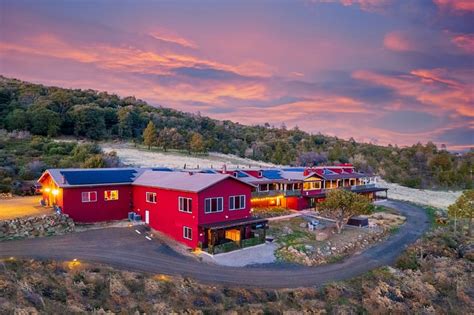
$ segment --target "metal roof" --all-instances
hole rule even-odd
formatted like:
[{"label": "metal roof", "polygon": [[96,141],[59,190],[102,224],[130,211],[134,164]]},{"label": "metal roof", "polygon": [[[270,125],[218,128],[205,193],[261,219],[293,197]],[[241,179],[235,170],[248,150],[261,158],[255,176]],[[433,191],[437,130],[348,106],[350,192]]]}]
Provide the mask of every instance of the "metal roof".
[{"label": "metal roof", "polygon": [[49,174],[55,183],[60,187],[93,186],[131,184],[136,177],[144,171],[138,168],[103,168],[101,169],[49,169],[42,175],[38,181],[42,179],[45,174]]},{"label": "metal roof", "polygon": [[248,183],[229,175],[225,174],[194,173],[192,172],[169,172],[149,171],[147,170],[136,179],[133,183],[133,185],[142,186],[155,187],[159,188],[192,192],[199,192],[219,182],[229,178],[243,183],[247,185],[253,186],[252,184]]},{"label": "metal roof", "polygon": [[199,227],[209,229],[213,230],[229,228],[252,224],[267,224],[269,219],[265,219],[256,217],[250,217],[248,218],[240,219],[229,221],[225,221],[214,223],[200,224]]}]

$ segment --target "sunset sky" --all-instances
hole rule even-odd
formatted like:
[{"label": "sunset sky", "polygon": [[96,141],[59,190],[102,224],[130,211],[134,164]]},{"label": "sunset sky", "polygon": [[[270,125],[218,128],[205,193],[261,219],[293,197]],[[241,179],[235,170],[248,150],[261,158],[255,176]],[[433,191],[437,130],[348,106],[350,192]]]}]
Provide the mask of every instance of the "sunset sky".
[{"label": "sunset sky", "polygon": [[218,1],[42,1],[0,0],[0,74],[32,82],[65,87],[104,90],[124,96],[133,95],[153,104],[244,123],[295,126],[312,133],[321,133],[381,144],[407,145],[431,140],[438,144],[447,144],[449,149],[459,150],[474,146],[474,0],[408,0]]}]

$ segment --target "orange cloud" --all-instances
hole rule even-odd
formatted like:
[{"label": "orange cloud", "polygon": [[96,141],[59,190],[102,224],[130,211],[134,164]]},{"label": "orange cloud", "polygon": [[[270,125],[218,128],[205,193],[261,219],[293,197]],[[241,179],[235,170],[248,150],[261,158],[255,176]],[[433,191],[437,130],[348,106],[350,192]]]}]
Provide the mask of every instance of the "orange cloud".
[{"label": "orange cloud", "polygon": [[463,50],[471,54],[474,54],[474,34],[463,34],[461,35],[457,35],[452,38],[452,42],[457,46]]},{"label": "orange cloud", "polygon": [[434,3],[439,7],[443,9],[445,9],[453,11],[464,12],[462,11],[469,12],[474,12],[474,1],[470,0],[434,0]]}]

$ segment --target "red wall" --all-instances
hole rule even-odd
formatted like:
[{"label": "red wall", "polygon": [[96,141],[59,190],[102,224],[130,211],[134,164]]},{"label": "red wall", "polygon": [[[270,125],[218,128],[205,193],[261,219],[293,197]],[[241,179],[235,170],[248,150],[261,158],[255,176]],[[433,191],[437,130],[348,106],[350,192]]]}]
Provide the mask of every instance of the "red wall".
[{"label": "red wall", "polygon": [[[198,223],[197,219],[198,205],[198,198],[196,193],[194,193],[139,186],[133,186],[133,209],[142,216],[142,220],[145,221],[145,210],[149,211],[150,226],[155,229],[168,235],[178,241],[183,243],[192,248],[197,247],[198,241]],[[179,211],[178,197],[192,198],[192,213],[188,213]],[[156,204],[146,202],[146,192],[153,192],[157,193],[157,200]],[[183,236],[183,225],[192,229],[192,240],[185,239]]]},{"label": "red wall", "polygon": [[282,206],[286,207],[290,209],[297,210],[303,210],[307,208],[308,208],[308,202],[306,198],[300,197],[287,197],[282,199]]},{"label": "red wall", "polygon": [[[250,199],[251,187],[247,185],[230,178],[228,178],[206,189],[198,194],[194,193],[139,186],[133,186],[133,209],[142,216],[142,220],[145,220],[145,210],[149,211],[150,225],[151,227],[168,235],[180,242],[192,248],[197,247],[199,242],[205,244],[206,238],[204,231],[198,229],[199,224],[220,222],[245,218],[250,217]],[[205,204],[204,199],[212,197],[223,197],[223,212],[205,214]],[[229,210],[229,197],[235,195],[246,195],[246,207],[242,210]],[[192,198],[192,213],[180,212],[178,206],[178,197],[183,197]],[[157,203],[155,204],[146,202],[146,192],[157,192]],[[183,236],[183,225],[192,228],[192,240],[185,239]]]},{"label": "red wall", "polygon": [[[64,188],[62,192],[63,194],[63,204],[62,208],[64,213],[68,214],[74,221],[87,223],[94,222],[126,219],[130,210],[131,212],[132,193],[132,189],[131,185],[111,185],[109,186],[81,187],[69,188]],[[97,191],[97,202],[82,202],[82,192],[87,192],[90,191]],[[104,194],[105,190],[119,190],[119,199],[117,200],[105,201]]]}]

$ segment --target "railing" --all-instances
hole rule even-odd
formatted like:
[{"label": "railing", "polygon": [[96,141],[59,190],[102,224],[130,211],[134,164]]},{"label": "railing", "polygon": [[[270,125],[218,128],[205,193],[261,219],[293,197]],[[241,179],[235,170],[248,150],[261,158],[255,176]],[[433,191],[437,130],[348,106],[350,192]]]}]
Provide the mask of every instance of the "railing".
[{"label": "railing", "polygon": [[252,198],[267,197],[273,197],[282,195],[287,197],[296,196],[300,196],[302,191],[298,190],[270,190],[268,191],[258,191],[252,192],[251,196]]},{"label": "railing", "polygon": [[375,188],[376,186],[375,182],[370,184],[358,185],[350,186],[351,190],[356,190],[370,188]]}]

